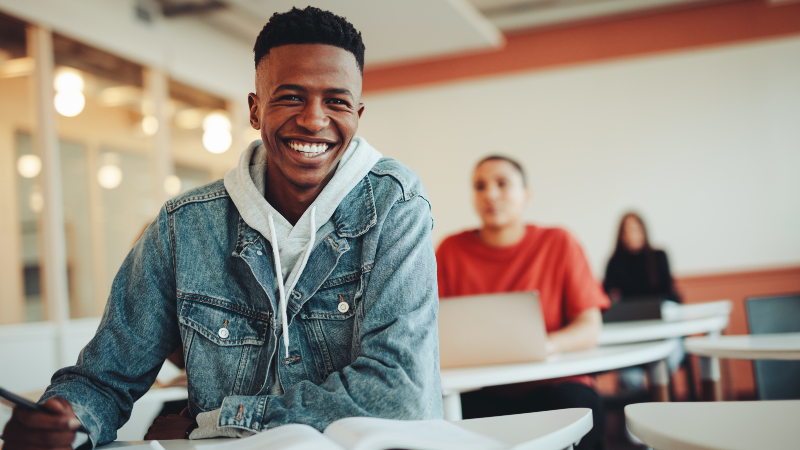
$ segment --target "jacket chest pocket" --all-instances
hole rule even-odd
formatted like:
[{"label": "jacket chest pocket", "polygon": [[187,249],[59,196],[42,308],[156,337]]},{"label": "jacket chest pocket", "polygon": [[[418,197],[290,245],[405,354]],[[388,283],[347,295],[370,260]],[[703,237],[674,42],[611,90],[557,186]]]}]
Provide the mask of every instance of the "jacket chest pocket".
[{"label": "jacket chest pocket", "polygon": [[179,314],[179,323],[188,329],[184,339],[184,346],[190,403],[194,403],[201,410],[206,411],[218,408],[227,395],[247,395],[251,389],[251,384],[255,381],[259,357],[264,345],[269,325],[269,314],[246,309],[224,301],[204,298],[203,300],[185,300]]},{"label": "jacket chest pocket", "polygon": [[321,380],[325,379],[330,373],[341,370],[348,365],[355,359],[357,352],[356,322],[355,318],[361,295],[361,281],[359,276],[355,275],[341,283],[319,289],[303,306],[299,313],[312,344],[312,352],[315,356],[316,364]]}]

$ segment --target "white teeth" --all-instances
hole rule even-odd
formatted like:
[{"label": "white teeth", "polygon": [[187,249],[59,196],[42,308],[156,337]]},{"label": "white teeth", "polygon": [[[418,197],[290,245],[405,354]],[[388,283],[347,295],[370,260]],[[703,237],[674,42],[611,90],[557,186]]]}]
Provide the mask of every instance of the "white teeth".
[{"label": "white teeth", "polygon": [[328,144],[324,143],[316,144],[304,144],[296,142],[289,142],[289,146],[296,151],[302,153],[306,156],[314,156],[325,152],[328,148]]}]

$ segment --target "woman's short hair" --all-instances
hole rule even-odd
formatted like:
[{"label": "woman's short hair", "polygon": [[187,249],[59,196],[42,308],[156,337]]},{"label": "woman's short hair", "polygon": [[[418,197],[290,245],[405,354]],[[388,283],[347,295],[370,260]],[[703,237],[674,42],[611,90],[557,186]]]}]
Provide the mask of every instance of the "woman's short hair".
[{"label": "woman's short hair", "polygon": [[476,164],[475,169],[485,162],[490,161],[505,161],[509,163],[520,173],[523,183],[523,187],[527,187],[527,181],[526,177],[525,172],[520,163],[513,159],[509,157],[501,155],[490,155],[483,158]]}]

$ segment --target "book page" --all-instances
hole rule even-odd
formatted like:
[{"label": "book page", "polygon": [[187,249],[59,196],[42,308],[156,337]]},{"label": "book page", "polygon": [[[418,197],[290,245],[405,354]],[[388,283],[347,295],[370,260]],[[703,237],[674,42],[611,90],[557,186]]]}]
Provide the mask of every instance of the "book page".
[{"label": "book page", "polygon": [[290,424],[267,430],[245,438],[233,439],[224,443],[203,445],[199,443],[192,450],[346,450],[310,426],[302,424]]},{"label": "book page", "polygon": [[460,428],[444,420],[428,420],[410,421],[360,417],[340,419],[327,427],[324,434],[342,446],[350,450],[383,450],[399,448],[413,450],[495,450],[508,449],[509,447],[495,439]]}]

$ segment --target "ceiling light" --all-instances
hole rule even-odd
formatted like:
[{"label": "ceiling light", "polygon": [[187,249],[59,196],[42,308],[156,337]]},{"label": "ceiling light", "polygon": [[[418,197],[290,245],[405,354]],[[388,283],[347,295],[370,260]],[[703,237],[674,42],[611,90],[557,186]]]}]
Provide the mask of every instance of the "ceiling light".
[{"label": "ceiling light", "polygon": [[121,169],[115,165],[103,165],[98,171],[97,178],[100,185],[106,189],[113,189],[119,186],[122,180],[123,175]]},{"label": "ceiling light", "polygon": [[204,132],[202,140],[204,147],[210,152],[216,154],[222,153],[228,150],[232,143],[232,137],[230,131],[223,129],[211,129]]},{"label": "ceiling light", "polygon": [[84,109],[85,103],[85,97],[81,92],[75,91],[66,91],[62,92],[58,92],[55,97],[54,103],[57,112],[62,115],[68,117],[73,117],[79,114]]},{"label": "ceiling light", "polygon": [[20,175],[25,178],[33,178],[37,176],[40,172],[42,167],[41,160],[37,155],[29,154],[28,155],[24,155],[19,158],[17,164],[17,169]]},{"label": "ceiling light", "polygon": [[55,79],[55,89],[59,92],[82,92],[84,88],[84,81],[82,76],[79,71],[68,68],[60,68],[57,72]]},{"label": "ceiling light", "polygon": [[142,120],[141,126],[145,134],[150,136],[155,135],[158,129],[159,125],[158,120],[153,116],[145,116]]},{"label": "ceiling light", "polygon": [[203,121],[203,129],[207,131],[212,129],[217,130],[217,129],[231,131],[231,123],[225,114],[218,112],[214,112],[207,115]]}]

